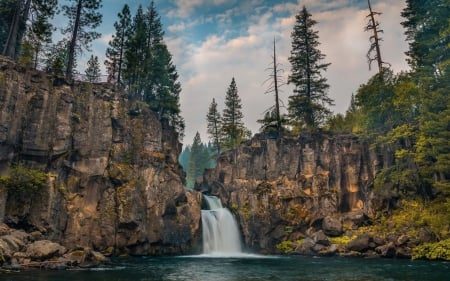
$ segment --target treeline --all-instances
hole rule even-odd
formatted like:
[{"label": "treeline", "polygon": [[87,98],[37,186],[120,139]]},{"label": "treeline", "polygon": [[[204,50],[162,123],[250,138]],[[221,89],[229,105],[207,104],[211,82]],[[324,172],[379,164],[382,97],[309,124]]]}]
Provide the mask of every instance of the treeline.
[{"label": "treeline", "polygon": [[[0,50],[2,55],[17,61],[22,66],[42,69],[52,74],[64,76],[68,82],[73,82],[76,73],[77,59],[86,51],[91,51],[91,42],[102,35],[96,31],[102,21],[102,15],[98,12],[102,5],[102,0],[66,0],[63,5],[59,5],[57,0],[2,0],[0,4]],[[116,85],[118,89],[125,90],[138,109],[146,107],[157,113],[160,119],[167,119],[171,125],[175,127],[182,137],[184,130],[184,121],[180,114],[179,96],[181,91],[181,86],[178,80],[178,73],[163,38],[164,34],[160,18],[152,0],[148,8],[139,7],[133,16],[128,5],[124,5],[114,25],[115,31],[106,53],[107,81]],[[92,82],[98,82],[100,78],[100,63],[97,55],[92,54],[85,70],[85,80]],[[57,13],[61,13],[67,20],[66,26],[53,26],[52,19]],[[53,34],[58,28],[62,31],[62,39],[57,42],[52,42]]]},{"label": "treeline", "polygon": [[179,161],[183,168],[186,173],[186,188],[193,188],[196,180],[197,179],[202,177],[205,169],[215,168],[216,164],[217,153],[214,149],[211,143],[203,144],[199,133],[197,132],[193,140],[192,144],[185,147],[179,157]]}]

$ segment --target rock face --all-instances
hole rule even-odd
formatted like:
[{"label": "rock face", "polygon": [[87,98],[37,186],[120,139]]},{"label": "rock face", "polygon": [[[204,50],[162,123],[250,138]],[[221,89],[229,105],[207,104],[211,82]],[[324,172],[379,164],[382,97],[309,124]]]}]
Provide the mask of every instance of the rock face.
[{"label": "rock face", "polygon": [[235,150],[223,153],[220,157],[216,168],[207,172],[202,183],[195,189],[217,195],[236,214],[241,228],[246,246],[261,252],[275,252],[277,244],[286,240],[299,241],[306,237],[311,238],[312,233],[321,230],[328,236],[339,236],[348,228],[368,220],[383,203],[374,194],[371,187],[375,175],[380,168],[392,159],[370,150],[368,145],[350,136],[328,136],[324,134],[303,134],[299,137],[285,136],[274,138],[258,135]]},{"label": "rock face", "polygon": [[68,249],[79,247],[91,248],[96,251],[111,251],[136,255],[180,253],[188,251],[198,238],[200,218],[199,197],[194,193],[186,192],[183,187],[183,172],[177,160],[181,147],[176,133],[166,122],[158,120],[157,116],[140,104],[129,102],[126,97],[105,84],[76,83],[68,86],[61,78],[47,76],[44,72],[23,70],[5,59],[0,59],[0,174],[8,175],[9,163],[22,162],[37,169],[47,171],[47,186],[36,191],[27,198],[0,186],[0,222],[4,222],[10,227],[23,229],[28,232],[37,231],[42,234],[42,238],[57,242]]}]

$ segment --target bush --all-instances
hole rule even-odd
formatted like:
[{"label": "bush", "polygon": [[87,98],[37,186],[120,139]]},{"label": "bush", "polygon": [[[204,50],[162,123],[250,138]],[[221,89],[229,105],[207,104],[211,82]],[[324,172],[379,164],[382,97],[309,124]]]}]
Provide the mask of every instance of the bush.
[{"label": "bush", "polygon": [[443,260],[450,261],[450,239],[446,239],[439,242],[433,243],[425,243],[416,247],[413,249],[412,258],[415,259],[422,259],[439,260]]},{"label": "bush", "polygon": [[24,192],[33,192],[47,185],[47,176],[43,171],[28,168],[22,164],[17,164],[10,169],[9,175],[0,177],[0,184],[9,191]]},{"label": "bush", "polygon": [[281,242],[276,245],[276,249],[280,251],[285,254],[288,254],[294,251],[296,247],[302,244],[303,243],[303,239],[295,241],[286,240]]}]

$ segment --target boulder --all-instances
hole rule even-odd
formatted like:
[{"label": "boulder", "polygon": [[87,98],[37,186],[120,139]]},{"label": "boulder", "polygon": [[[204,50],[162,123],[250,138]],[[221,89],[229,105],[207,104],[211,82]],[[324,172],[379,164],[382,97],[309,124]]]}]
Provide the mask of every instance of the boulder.
[{"label": "boulder", "polygon": [[363,252],[369,249],[370,238],[369,235],[366,234],[362,234],[364,235],[359,236],[348,243],[346,247],[349,251]]},{"label": "boulder", "polygon": [[335,237],[339,236],[343,233],[343,229],[342,224],[339,220],[329,216],[328,216],[324,218],[322,224],[322,228],[324,232],[326,235]]},{"label": "boulder", "polygon": [[49,259],[53,257],[58,257],[62,255],[67,252],[66,248],[57,243],[47,240],[41,240],[32,243],[27,246],[27,248],[26,252],[27,256],[34,260],[40,261]]},{"label": "boulder", "polygon": [[325,246],[329,246],[331,244],[328,238],[322,230],[319,231],[314,233],[313,234],[311,237],[316,244],[319,244]]},{"label": "boulder", "polygon": [[312,239],[308,237],[309,238],[305,238],[301,244],[294,250],[295,253],[300,254],[313,254],[313,252],[312,250],[315,245],[315,243]]},{"label": "boulder", "polygon": [[396,251],[395,246],[393,242],[389,242],[388,244],[380,246],[379,246],[374,250],[382,257],[394,257],[396,253]]},{"label": "boulder", "polygon": [[410,259],[412,256],[412,249],[409,247],[399,247],[401,248],[397,248],[396,251],[395,255],[397,258],[401,258]]},{"label": "boulder", "polygon": [[395,244],[398,246],[400,246],[406,244],[410,239],[408,235],[403,234],[399,236]]}]

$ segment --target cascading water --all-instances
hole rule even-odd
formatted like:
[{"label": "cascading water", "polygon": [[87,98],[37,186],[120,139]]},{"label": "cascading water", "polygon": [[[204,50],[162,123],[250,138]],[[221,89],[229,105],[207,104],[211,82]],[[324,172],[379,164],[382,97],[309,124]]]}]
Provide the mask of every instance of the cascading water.
[{"label": "cascading water", "polygon": [[203,195],[209,207],[209,210],[202,210],[203,252],[205,255],[216,256],[237,256],[242,255],[241,248],[241,244],[239,232],[236,220],[235,219],[229,210],[223,207],[218,197]]}]

